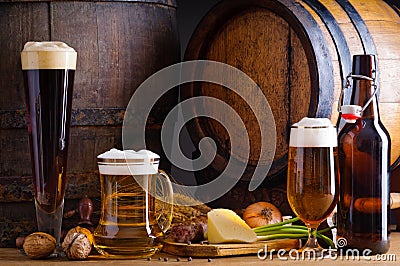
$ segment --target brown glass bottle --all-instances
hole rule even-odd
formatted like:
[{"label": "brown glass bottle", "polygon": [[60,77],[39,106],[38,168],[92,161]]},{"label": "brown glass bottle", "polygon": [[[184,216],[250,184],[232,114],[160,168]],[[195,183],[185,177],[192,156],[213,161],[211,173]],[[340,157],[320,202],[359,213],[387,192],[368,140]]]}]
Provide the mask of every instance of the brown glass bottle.
[{"label": "brown glass bottle", "polygon": [[[347,244],[343,249],[358,249],[360,255],[367,254],[378,254],[387,252],[390,245],[389,217],[390,213],[390,203],[389,199],[390,193],[389,185],[390,155],[391,144],[388,132],[380,121],[377,96],[373,96],[374,89],[372,81],[356,76],[360,75],[373,78],[375,66],[375,57],[371,55],[354,55],[353,60],[353,82],[351,100],[350,104],[358,105],[362,107],[366,105],[371,96],[372,100],[363,112],[361,118],[357,119],[355,123],[346,123],[338,135],[338,146],[340,173],[340,196],[337,217],[338,236],[347,239]],[[343,246],[344,241],[340,242]]]}]

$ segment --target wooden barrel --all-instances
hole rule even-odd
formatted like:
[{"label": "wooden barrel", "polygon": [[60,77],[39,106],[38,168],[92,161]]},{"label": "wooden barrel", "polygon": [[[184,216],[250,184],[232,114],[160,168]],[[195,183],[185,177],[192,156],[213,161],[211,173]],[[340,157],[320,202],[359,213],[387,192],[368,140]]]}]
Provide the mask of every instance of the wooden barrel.
[{"label": "wooden barrel", "polygon": [[[27,41],[61,40],[75,48],[78,53],[78,60],[74,86],[73,103],[73,113],[67,173],[69,180],[67,188],[66,198],[80,200],[86,193],[91,197],[100,196],[100,188],[98,180],[96,156],[113,147],[122,148],[121,137],[121,130],[125,109],[136,88],[148,77],[160,69],[180,61],[180,52],[176,18],[176,4],[175,0],[73,1],[41,0],[35,1],[0,1],[0,24],[2,28],[0,35],[0,95],[0,233],[0,247],[14,245],[15,235],[33,231],[35,224],[29,143],[25,119],[24,88],[20,60],[20,52]],[[160,136],[162,120],[178,99],[177,91],[164,95],[151,114],[147,124],[148,148],[162,155]],[[67,202],[64,210],[76,208],[76,204]],[[168,168],[167,160],[162,156],[162,168]]]},{"label": "wooden barrel", "polygon": [[[346,76],[351,72],[352,54],[376,54],[378,62],[377,75],[377,82],[380,86],[380,117],[390,133],[392,141],[392,163],[400,156],[400,91],[398,87],[400,78],[400,22],[398,1],[366,0],[317,0],[226,0],[219,3],[203,18],[192,35],[185,53],[185,60],[213,60],[226,63],[243,71],[257,83],[267,99],[274,115],[277,140],[274,161],[266,180],[285,181],[285,174],[290,126],[303,117],[329,117],[334,124],[338,122],[337,105],[340,93],[346,83]],[[230,90],[215,84],[205,83],[194,83],[183,88],[181,92],[184,99],[196,96],[212,96],[224,101],[236,110],[246,125],[251,147],[246,170],[242,177],[242,181],[249,181],[260,156],[260,133],[251,110],[241,98]],[[231,157],[240,160],[247,158],[245,154],[231,154],[228,132],[213,119],[198,118],[189,123],[189,133],[196,145],[205,136],[213,138],[217,146],[217,152],[223,160],[214,160],[209,168],[199,172],[197,176],[200,182],[210,181],[220,174],[223,167]],[[349,101],[349,92],[345,91],[345,102]]]}]

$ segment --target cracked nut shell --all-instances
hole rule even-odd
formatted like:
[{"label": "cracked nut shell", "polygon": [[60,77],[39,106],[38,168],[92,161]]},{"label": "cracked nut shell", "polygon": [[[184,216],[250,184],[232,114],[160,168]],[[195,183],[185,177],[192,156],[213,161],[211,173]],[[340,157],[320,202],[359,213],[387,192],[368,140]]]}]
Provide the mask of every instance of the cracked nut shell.
[{"label": "cracked nut shell", "polygon": [[93,237],[90,231],[84,228],[78,226],[69,230],[62,244],[62,248],[68,259],[73,260],[82,260],[87,259],[92,249]]},{"label": "cracked nut shell", "polygon": [[56,247],[56,239],[52,236],[46,233],[42,232],[36,232],[31,234],[26,237],[23,245],[23,249],[27,256],[32,259],[38,259],[47,257],[53,253]]}]

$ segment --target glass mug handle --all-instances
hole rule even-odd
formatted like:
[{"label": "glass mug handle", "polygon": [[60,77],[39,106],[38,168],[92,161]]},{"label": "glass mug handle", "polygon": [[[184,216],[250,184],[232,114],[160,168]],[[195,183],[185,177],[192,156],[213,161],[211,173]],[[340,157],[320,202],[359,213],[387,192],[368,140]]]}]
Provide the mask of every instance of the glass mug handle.
[{"label": "glass mug handle", "polygon": [[162,208],[160,213],[157,218],[157,222],[159,227],[164,234],[169,228],[171,226],[173,213],[173,191],[172,184],[168,175],[164,171],[160,170],[159,171],[159,175],[165,178],[166,182],[161,181],[161,190],[162,188],[161,194],[163,198],[161,199],[162,203]]}]

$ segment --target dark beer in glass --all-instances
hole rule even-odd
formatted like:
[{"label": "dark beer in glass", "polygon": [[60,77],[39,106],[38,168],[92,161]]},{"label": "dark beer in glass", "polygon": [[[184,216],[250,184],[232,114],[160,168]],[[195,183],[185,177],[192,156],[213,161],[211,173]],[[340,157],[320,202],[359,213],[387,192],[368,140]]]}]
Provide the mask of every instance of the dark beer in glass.
[{"label": "dark beer in glass", "polygon": [[34,192],[38,230],[53,235],[59,244],[62,219],[66,181],[67,158],[71,115],[73,85],[77,54],[74,49],[61,42],[27,42],[21,54],[22,69],[25,87],[26,113],[30,143]]}]

